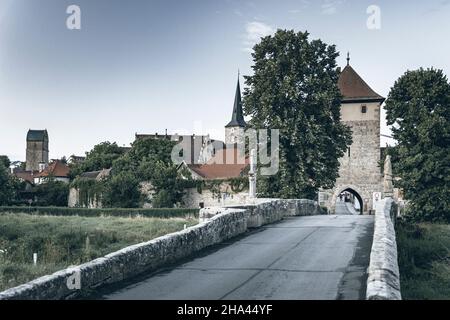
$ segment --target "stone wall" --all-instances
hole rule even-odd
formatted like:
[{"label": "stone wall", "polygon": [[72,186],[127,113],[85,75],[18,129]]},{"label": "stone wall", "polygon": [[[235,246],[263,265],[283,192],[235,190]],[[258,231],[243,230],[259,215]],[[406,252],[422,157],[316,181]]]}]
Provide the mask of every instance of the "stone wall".
[{"label": "stone wall", "polygon": [[146,272],[154,271],[166,265],[174,263],[212,245],[217,244],[244,233],[250,228],[277,221],[285,216],[300,215],[311,215],[321,213],[320,209],[314,201],[304,200],[266,200],[259,200],[254,204],[237,207],[208,208],[201,210],[202,222],[196,226],[143,243],[128,247],[82,265],[70,268],[57,272],[52,275],[42,277],[23,285],[0,292],[0,300],[23,299],[68,299],[77,297],[84,291],[90,291],[104,285],[116,283],[133,277]]},{"label": "stone wall", "polygon": [[49,162],[48,140],[42,141],[27,141],[26,156],[26,171],[39,171],[39,164],[42,162],[48,164]]},{"label": "stone wall", "polygon": [[[287,216],[299,216],[318,215],[325,214],[318,205],[317,202],[310,200],[291,200],[269,199],[255,199],[253,204],[230,206],[224,207],[227,209],[245,209],[249,214],[247,224],[249,228],[255,228],[278,221]],[[200,219],[203,220],[208,219],[221,212],[222,208],[213,208],[207,208],[200,210]]]},{"label": "stone wall", "polygon": [[221,188],[221,192],[219,196],[208,189],[204,189],[200,194],[196,188],[189,188],[185,190],[185,194],[182,200],[182,206],[185,208],[199,208],[202,202],[204,207],[224,206],[233,205],[237,205],[241,203],[246,203],[248,199],[248,189],[241,192],[232,192],[230,187],[226,182]]},{"label": "stone wall", "polygon": [[80,203],[80,191],[76,188],[71,187],[69,190],[68,203],[68,207],[86,207],[91,209],[96,208],[102,208],[103,206],[101,201],[102,200],[96,197],[88,199],[88,203],[87,207],[85,204]]},{"label": "stone wall", "polygon": [[375,224],[373,242],[370,259],[370,264],[368,270],[368,275],[366,297],[369,300],[401,300],[400,283],[400,277],[397,256],[397,251],[396,238],[394,226],[397,212],[397,204],[390,198],[385,198],[377,205],[375,217]]}]

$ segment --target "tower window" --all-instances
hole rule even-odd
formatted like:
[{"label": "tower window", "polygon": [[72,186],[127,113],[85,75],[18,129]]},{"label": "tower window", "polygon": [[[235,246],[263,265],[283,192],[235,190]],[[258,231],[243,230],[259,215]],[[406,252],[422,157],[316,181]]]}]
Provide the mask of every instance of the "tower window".
[{"label": "tower window", "polygon": [[365,105],[361,106],[361,113],[367,113],[367,107],[368,106]]},{"label": "tower window", "polygon": [[351,155],[351,150],[349,146],[348,151],[348,157],[352,156]]}]

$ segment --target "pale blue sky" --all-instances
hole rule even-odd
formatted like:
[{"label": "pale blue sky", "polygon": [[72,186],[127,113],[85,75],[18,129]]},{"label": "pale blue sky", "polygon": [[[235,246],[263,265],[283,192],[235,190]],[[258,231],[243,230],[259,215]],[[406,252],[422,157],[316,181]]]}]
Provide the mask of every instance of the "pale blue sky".
[{"label": "pale blue sky", "polygon": [[[396,79],[408,69],[435,66],[450,75],[450,43],[447,38],[450,31],[450,1],[377,1],[343,0],[320,1],[304,0],[271,1],[213,0],[169,0],[162,1],[118,0],[0,0],[0,154],[7,154],[13,160],[25,160],[25,137],[28,129],[48,129],[50,137],[50,158],[57,158],[73,154],[82,155],[99,142],[107,140],[127,145],[133,141],[135,132],[146,133],[163,132],[167,128],[170,133],[201,133],[200,129],[218,139],[223,139],[223,126],[230,120],[238,67],[242,74],[250,74],[252,61],[248,48],[260,36],[281,28],[310,31],[312,38],[319,38],[330,44],[336,44],[341,56],[337,62],[344,67],[346,50],[351,51],[351,64],[373,89],[385,97]],[[66,26],[66,7],[71,4],[80,5],[82,14],[82,30],[68,30]],[[366,27],[367,7],[374,4],[381,8],[381,30],[370,30]],[[382,132],[389,133],[383,125]]]}]

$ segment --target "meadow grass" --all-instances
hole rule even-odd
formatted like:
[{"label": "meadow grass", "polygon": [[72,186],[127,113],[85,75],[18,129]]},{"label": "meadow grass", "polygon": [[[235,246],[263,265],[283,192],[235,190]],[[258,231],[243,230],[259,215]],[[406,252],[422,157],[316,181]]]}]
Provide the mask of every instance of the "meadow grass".
[{"label": "meadow grass", "polygon": [[396,225],[399,264],[400,272],[401,290],[403,299],[412,300],[446,300],[450,299],[450,224],[433,224],[423,223],[417,224],[401,222]]},{"label": "meadow grass", "polygon": [[[0,291],[16,286],[34,279],[40,276],[52,273],[72,265],[77,265],[105,255],[131,245],[147,241],[166,234],[182,230],[185,224],[188,227],[196,224],[197,220],[191,217],[181,218],[169,218],[165,219],[140,217],[92,217],[68,216],[39,216],[16,213],[0,213]],[[33,265],[33,253],[37,253],[38,257],[37,265]]]}]

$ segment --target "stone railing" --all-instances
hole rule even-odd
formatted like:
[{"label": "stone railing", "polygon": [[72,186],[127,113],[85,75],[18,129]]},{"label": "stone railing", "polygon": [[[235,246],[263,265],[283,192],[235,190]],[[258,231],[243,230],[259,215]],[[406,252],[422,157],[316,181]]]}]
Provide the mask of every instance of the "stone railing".
[{"label": "stone railing", "polygon": [[200,210],[200,221],[204,221],[218,214],[223,213],[224,210],[235,209],[245,209],[249,214],[247,222],[249,228],[255,228],[278,221],[287,216],[301,216],[325,214],[317,203],[317,202],[310,200],[299,200],[263,199],[256,199],[255,203],[238,206],[214,207]]},{"label": "stone railing", "polygon": [[0,292],[0,300],[8,299],[68,299],[75,298],[86,292],[90,292],[101,286],[116,283],[136,276],[145,272],[155,271],[163,267],[181,260],[207,247],[217,244],[244,233],[250,228],[281,220],[284,216],[320,214],[320,209],[314,201],[304,200],[258,200],[258,204],[246,205],[235,207],[213,208],[202,209],[200,224],[179,232],[174,233],[143,243],[131,246],[84,264],[57,272],[51,275],[42,277],[20,286]]},{"label": "stone railing", "polygon": [[397,204],[390,198],[384,198],[377,206],[375,216],[375,224],[373,241],[370,259],[370,264],[368,270],[368,275],[366,297],[369,300],[401,300],[400,283],[400,277],[397,256],[396,236],[394,226],[397,213]]}]

